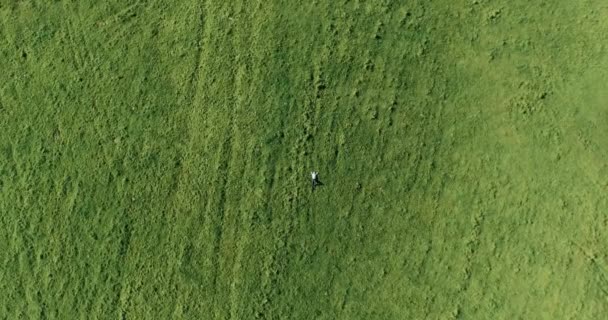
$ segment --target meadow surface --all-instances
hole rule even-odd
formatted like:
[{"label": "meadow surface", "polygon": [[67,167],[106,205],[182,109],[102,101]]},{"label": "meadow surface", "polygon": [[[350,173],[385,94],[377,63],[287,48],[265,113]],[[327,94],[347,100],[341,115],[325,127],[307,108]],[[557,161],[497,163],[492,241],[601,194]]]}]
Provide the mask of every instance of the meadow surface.
[{"label": "meadow surface", "polygon": [[[604,319],[608,313],[608,165],[608,4],[605,0],[551,1],[505,0],[371,0],[91,1],[4,0],[0,2],[0,319]],[[312,192],[308,174],[316,169],[324,185]]]}]

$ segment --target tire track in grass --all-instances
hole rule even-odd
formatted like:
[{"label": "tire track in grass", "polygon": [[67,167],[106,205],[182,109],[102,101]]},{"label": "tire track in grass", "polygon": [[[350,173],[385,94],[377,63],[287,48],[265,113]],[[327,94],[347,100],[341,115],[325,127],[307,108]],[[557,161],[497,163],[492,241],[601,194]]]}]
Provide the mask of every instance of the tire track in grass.
[{"label": "tire track in grass", "polygon": [[[230,212],[227,196],[227,190],[231,183],[230,175],[234,159],[236,134],[235,119],[236,113],[233,96],[234,76],[231,68],[224,68],[229,64],[223,59],[233,62],[233,49],[222,42],[218,30],[225,31],[222,27],[225,16],[223,10],[230,9],[225,2],[223,6],[211,6],[206,1],[200,9],[200,37],[197,41],[198,45],[196,64],[190,78],[190,103],[192,107],[188,126],[189,140],[188,149],[184,153],[188,157],[183,166],[176,199],[180,205],[175,214],[189,214],[184,217],[176,216],[172,219],[185,219],[191,222],[182,227],[176,226],[172,233],[176,236],[186,233],[191,234],[193,239],[182,245],[182,263],[179,272],[198,285],[185,287],[188,292],[181,295],[175,313],[179,314],[179,308],[203,312],[219,317],[221,313],[220,289],[221,275],[221,251],[227,226],[225,219]],[[191,301],[191,295],[197,292],[204,299],[197,301]],[[202,208],[200,216],[194,213]],[[191,193],[196,196],[185,195]],[[201,78],[202,73],[207,75]]]},{"label": "tire track in grass", "polygon": [[232,156],[234,152],[233,150],[234,122],[234,114],[230,116],[228,127],[225,135],[226,137],[218,153],[218,166],[217,171],[219,174],[215,181],[214,185],[220,190],[218,195],[217,204],[212,210],[217,212],[217,216],[214,225],[212,244],[212,252],[211,254],[213,267],[213,276],[212,285],[214,289],[215,305],[215,315],[219,319],[218,309],[225,307],[220,298],[222,292],[220,289],[219,279],[221,278],[222,265],[221,261],[223,257],[220,254],[227,228],[229,233],[231,226],[227,226],[226,219],[227,214],[226,196],[229,183],[228,175],[232,166],[231,164],[233,160]]},{"label": "tire track in grass", "polygon": [[[232,15],[230,3],[225,3],[221,6],[212,6],[206,1],[201,8],[201,28],[197,64],[191,78],[192,109],[189,122],[190,142],[186,153],[189,159],[184,165],[184,174],[192,175],[180,183],[180,193],[194,193],[197,197],[181,196],[176,197],[183,208],[189,213],[187,231],[179,227],[174,230],[175,235],[190,233],[194,239],[187,242],[182,253],[182,273],[187,270],[192,275],[188,277],[200,286],[187,287],[188,293],[181,295],[178,305],[187,305],[186,309],[197,310],[211,314],[218,318],[225,314],[225,306],[222,301],[224,284],[222,275],[225,262],[222,255],[223,247],[231,245],[227,239],[236,232],[232,225],[226,225],[232,221],[233,213],[228,196],[228,191],[233,185],[235,155],[238,151],[237,113],[234,97],[235,76],[231,67],[234,60],[234,48],[221,39],[222,31],[229,33],[223,28],[227,17]],[[202,295],[203,300],[191,302],[191,293]],[[202,208],[200,215],[194,213]]]},{"label": "tire track in grass", "polygon": [[[205,37],[207,19],[206,18],[206,11],[207,1],[197,2],[195,16],[196,14],[196,27],[195,32],[197,36],[195,37],[196,49],[194,57],[192,70],[187,81],[186,97],[183,103],[190,106],[191,110],[188,116],[187,132],[188,136],[187,139],[189,142],[188,146],[191,150],[193,142],[193,136],[192,131],[196,128],[193,128],[195,123],[203,118],[205,113],[206,109],[198,109],[195,105],[198,101],[199,93],[198,89],[200,80],[201,68],[203,62],[204,48],[207,37]],[[181,178],[184,172],[183,165],[177,177],[177,184],[180,185]],[[197,111],[203,113],[197,115]]]},{"label": "tire track in grass", "polygon": [[[225,132],[225,139],[218,153],[218,171],[219,175],[215,185],[220,189],[217,202],[217,207],[212,211],[217,211],[218,216],[215,225],[212,254],[214,267],[214,274],[212,282],[214,290],[214,308],[216,318],[224,318],[227,313],[226,309],[228,306],[223,300],[223,293],[229,291],[230,279],[224,279],[224,270],[232,270],[233,264],[232,258],[234,249],[230,245],[234,242],[234,238],[239,228],[238,211],[231,207],[228,197],[231,188],[235,183],[235,178],[243,174],[242,170],[235,169],[235,163],[238,159],[234,157],[235,153],[239,153],[238,146],[239,137],[236,128],[236,106],[231,102],[232,107],[235,108],[230,116],[229,122]],[[236,79],[231,79],[230,83],[234,85]],[[231,94],[228,95],[233,98]]]},{"label": "tire track in grass", "polygon": [[[230,173],[234,170],[234,155],[238,146],[235,142],[238,138],[236,131],[236,112],[234,96],[235,76],[232,68],[228,68],[235,60],[234,51],[229,42],[222,41],[221,35],[228,35],[231,31],[222,28],[227,18],[233,10],[229,3],[224,3],[224,6],[206,7],[205,11],[209,17],[205,35],[210,37],[206,47],[208,49],[204,68],[209,75],[205,80],[205,90],[200,99],[201,103],[207,106],[201,113],[191,116],[192,123],[191,130],[195,128],[194,121],[200,121],[204,116],[206,137],[193,136],[190,157],[200,157],[194,152],[201,137],[207,144],[202,154],[203,157],[213,157],[212,164],[203,165],[200,172],[206,177],[207,185],[200,186],[207,189],[203,196],[204,205],[203,230],[198,237],[211,242],[203,249],[205,258],[203,268],[198,272],[206,272],[202,280],[209,283],[207,289],[208,298],[208,311],[216,318],[221,318],[225,309],[224,296],[222,291],[224,264],[230,264],[230,259],[222,255],[223,249],[233,232],[232,225],[227,225],[232,220],[232,214],[228,197],[229,189],[233,184],[232,179],[236,177]],[[196,226],[191,226],[192,232],[196,232]]]},{"label": "tire track in grass", "polygon": [[[197,35],[195,39],[196,45],[196,51],[192,71],[188,78],[186,103],[192,107],[196,99],[198,91],[197,92],[201,72],[200,72],[203,54],[203,42],[205,30],[206,14],[205,8],[208,1],[204,1],[198,5],[196,14],[197,18],[197,25],[195,31]],[[194,114],[190,114],[190,121],[193,122],[196,118]],[[193,108],[192,113],[197,109]],[[191,124],[187,127],[191,128]]]},{"label": "tire track in grass", "polygon": [[[241,282],[241,269],[244,250],[243,246],[247,243],[250,235],[250,223],[246,220],[247,216],[243,213],[242,204],[233,207],[233,226],[228,243],[234,243],[234,248],[226,246],[225,251],[235,251],[227,253],[234,257],[231,265],[226,264],[222,269],[231,271],[224,274],[228,277],[225,290],[228,292],[229,300],[226,306],[227,309],[224,316],[236,319],[240,318],[237,310],[239,305],[240,297],[240,290],[236,288]],[[235,156],[235,161],[239,162],[240,169],[234,174],[232,184],[241,185],[241,188],[237,188],[232,196],[236,199],[241,199],[241,204],[248,188],[253,188],[253,186],[244,186],[244,178],[249,170],[250,166],[251,152],[244,152],[243,146],[239,145],[239,156]],[[242,87],[243,83],[241,83],[244,71],[242,69],[238,71],[237,78],[237,88],[236,92],[237,98],[237,105],[240,106],[246,105],[244,99],[239,98],[243,96]],[[240,142],[246,145],[247,138],[243,139],[241,134]],[[240,114],[236,116],[238,120],[244,117]],[[223,252],[222,256],[227,256]]]},{"label": "tire track in grass", "polygon": [[[286,38],[283,29],[279,8],[272,3],[268,4],[260,2],[258,6],[259,11],[267,13],[256,20],[256,27],[253,46],[256,50],[255,65],[259,73],[253,78],[267,81],[267,88],[256,88],[257,96],[271,98],[267,101],[255,101],[268,106],[275,116],[271,118],[264,114],[257,114],[262,119],[270,119],[274,129],[268,128],[264,142],[270,150],[264,157],[265,168],[260,172],[266,180],[263,197],[253,224],[265,234],[264,243],[260,243],[263,255],[258,262],[262,270],[258,287],[251,303],[254,318],[271,318],[280,306],[275,304],[280,290],[277,285],[284,273],[284,269],[287,265],[286,242],[292,223],[294,200],[299,194],[300,187],[295,186],[305,173],[293,166],[290,155],[300,160],[303,155],[302,147],[290,148],[288,143],[292,132],[285,132],[292,125],[289,120],[300,118],[294,113],[299,111],[298,102],[293,99],[293,76],[298,76],[290,71],[291,65],[286,54]],[[300,146],[303,140],[297,139],[296,145]]]},{"label": "tire track in grass", "polygon": [[[230,239],[229,243],[234,243],[234,248],[226,247],[222,256],[232,255],[233,259],[231,266],[227,262],[223,269],[231,271],[224,274],[229,277],[225,280],[227,286],[224,290],[228,292],[229,299],[223,316],[238,319],[243,317],[239,311],[241,303],[242,266],[245,247],[249,240],[251,231],[251,216],[245,213],[247,209],[246,192],[254,188],[254,185],[246,185],[246,176],[253,164],[251,160],[253,151],[246,152],[251,137],[247,135],[248,124],[246,120],[247,116],[243,113],[251,104],[251,91],[248,86],[247,80],[252,70],[249,54],[252,47],[251,41],[258,38],[249,34],[252,29],[249,17],[244,15],[249,12],[243,5],[243,1],[239,1],[235,4],[234,15],[228,19],[236,25],[234,44],[235,49],[238,53],[234,63],[239,67],[236,71],[235,86],[236,104],[235,125],[239,130],[240,142],[238,152],[241,156],[236,155],[235,160],[239,162],[236,167],[241,169],[231,176],[235,179],[231,183],[242,187],[236,189],[232,197],[242,200],[233,209],[234,228],[231,229]],[[255,8],[252,15],[255,16],[258,12]],[[257,83],[254,78],[250,83]]]},{"label": "tire track in grass", "polygon": [[[230,108],[227,124],[224,130],[224,140],[217,156],[218,160],[218,179],[214,185],[220,188],[216,208],[211,210],[217,212],[211,249],[212,264],[214,265],[212,282],[213,290],[213,313],[215,318],[225,318],[229,315],[230,303],[225,295],[226,293],[231,294],[230,288],[234,286],[232,271],[236,262],[234,251],[239,249],[233,247],[240,229],[240,224],[238,205],[238,201],[228,198],[229,194],[235,199],[240,198],[239,191],[240,180],[244,173],[244,166],[238,166],[238,162],[243,159],[235,157],[241,150],[242,136],[237,125],[241,109],[237,96],[242,89],[240,79],[242,71],[239,59],[235,54],[237,47],[236,41],[226,41],[216,47],[226,52],[218,52],[218,56],[226,63],[230,63],[231,67],[223,84],[220,88],[225,90],[219,94],[224,98],[224,106]],[[228,25],[228,28],[223,30],[227,38],[233,35],[233,23],[237,5],[229,4],[218,13],[219,21],[222,26]],[[225,112],[219,112],[218,117],[225,118]]]},{"label": "tire track in grass", "polygon": [[[204,120],[209,111],[207,106],[202,106],[200,86],[203,63],[211,55],[203,49],[209,46],[210,35],[209,30],[209,20],[207,16],[209,1],[203,1],[196,4],[197,26],[197,35],[195,39],[196,51],[191,74],[188,79],[188,95],[185,102],[191,108],[187,124],[188,143],[187,148],[181,155],[185,158],[175,179],[177,187],[174,198],[179,209],[175,211],[175,222],[172,234],[178,236],[193,233],[191,229],[197,227],[194,222],[198,222],[195,216],[190,216],[185,224],[179,223],[179,219],[185,219],[182,215],[194,215],[193,211],[197,210],[195,202],[208,202],[209,192],[208,188],[198,192],[190,191],[191,188],[200,189],[193,177],[197,173],[190,170],[196,165],[198,138],[204,134],[204,129],[198,125]],[[177,272],[186,279],[199,285],[203,285],[203,281],[194,267],[201,266],[192,260],[197,258],[195,250],[197,246],[193,243],[197,237],[191,240],[187,240],[180,255],[181,263]],[[185,304],[187,309],[189,308],[187,300],[191,299],[192,287],[188,286],[181,288],[182,294],[177,300],[176,309]],[[181,242],[178,238],[176,242]]]},{"label": "tire track in grass", "polygon": [[[245,307],[256,310],[258,315],[264,313],[267,289],[265,285],[270,282],[269,277],[272,273],[264,271],[261,279],[262,287],[257,283],[253,275],[258,273],[250,271],[268,268],[267,261],[271,260],[274,255],[259,257],[264,250],[258,250],[258,254],[252,254],[252,260],[248,260],[246,264],[249,268],[246,273],[245,283],[239,280],[242,261],[245,252],[243,245],[247,243],[253,228],[263,227],[259,224],[273,221],[272,211],[269,207],[272,193],[276,180],[276,162],[281,153],[280,148],[262,157],[261,161],[247,163],[242,172],[256,171],[256,163],[265,162],[267,167],[263,176],[267,178],[265,190],[263,194],[264,200],[250,199],[252,203],[260,202],[258,208],[247,214],[243,215],[241,220],[237,219],[238,223],[239,236],[232,239],[237,247],[230,274],[232,278],[225,280],[229,285],[229,310],[225,310],[232,318],[239,318],[243,316],[239,313]],[[255,8],[252,12],[253,20],[252,34],[249,38],[251,42],[249,47],[253,49],[252,70],[253,75],[249,78],[258,80],[250,88],[246,99],[237,98],[237,104],[244,113],[247,109],[254,114],[248,118],[244,115],[234,117],[242,121],[241,128],[247,128],[247,123],[252,120],[256,122],[271,118],[264,108],[260,113],[256,108],[270,105],[272,109],[273,101],[254,100],[248,97],[274,97],[279,95],[268,91],[269,86],[264,85],[267,81],[275,79],[268,78],[267,66],[268,58],[266,48],[269,46],[260,47],[261,40],[268,40],[266,35],[262,31],[268,24],[263,13],[275,10],[263,10],[262,2],[254,4]],[[237,70],[236,84],[237,92],[243,94],[243,80],[247,70],[246,63]],[[253,145],[253,149],[246,154],[250,155],[247,159],[259,157],[257,150],[263,145],[256,136],[252,136],[253,140],[243,139]],[[238,293],[244,291],[236,289],[238,285],[245,290],[255,290],[249,296],[253,303],[248,303],[239,297]],[[256,123],[249,123],[256,126],[250,130],[261,132],[257,135],[264,136],[268,131],[268,126],[260,126]],[[279,116],[278,131],[282,131],[285,126],[285,115],[286,108],[281,108],[283,115]],[[254,185],[250,187],[255,189],[255,183],[259,181],[257,177],[247,180]],[[255,246],[265,246],[266,241],[256,241]],[[265,229],[261,238],[273,235]],[[239,60],[246,61],[248,57],[239,57]],[[239,42],[235,41],[235,46],[239,47]],[[255,109],[248,108],[251,104]],[[244,184],[241,180],[238,184]],[[249,203],[243,201],[239,207],[244,203]],[[236,231],[230,233],[236,235]],[[254,293],[259,291],[259,295]]]}]

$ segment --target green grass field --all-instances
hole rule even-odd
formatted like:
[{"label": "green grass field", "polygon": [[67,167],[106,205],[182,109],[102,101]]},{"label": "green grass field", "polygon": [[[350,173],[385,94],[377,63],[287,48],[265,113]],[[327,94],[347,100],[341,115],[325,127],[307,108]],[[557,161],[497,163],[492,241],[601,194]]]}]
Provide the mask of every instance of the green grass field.
[{"label": "green grass field", "polygon": [[[179,1],[5,0],[0,2],[0,319],[604,319],[608,312],[608,3],[604,0],[449,0]],[[308,176],[316,169],[324,185],[312,192]]]}]

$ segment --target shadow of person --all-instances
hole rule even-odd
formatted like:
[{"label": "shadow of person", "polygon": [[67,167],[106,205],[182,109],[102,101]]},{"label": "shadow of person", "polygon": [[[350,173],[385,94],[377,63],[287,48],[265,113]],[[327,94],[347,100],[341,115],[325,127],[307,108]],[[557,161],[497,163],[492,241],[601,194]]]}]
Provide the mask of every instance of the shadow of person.
[{"label": "shadow of person", "polygon": [[312,188],[313,193],[314,191],[317,187],[320,187],[324,185],[317,177],[313,183]]}]

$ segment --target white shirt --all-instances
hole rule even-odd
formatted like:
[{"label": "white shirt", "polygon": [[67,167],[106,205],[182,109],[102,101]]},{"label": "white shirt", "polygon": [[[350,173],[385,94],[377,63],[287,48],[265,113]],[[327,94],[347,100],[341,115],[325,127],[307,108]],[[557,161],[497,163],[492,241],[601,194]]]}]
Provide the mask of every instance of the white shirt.
[{"label": "white shirt", "polygon": [[317,178],[318,173],[316,172],[311,172],[311,176],[313,180],[316,180]]}]

